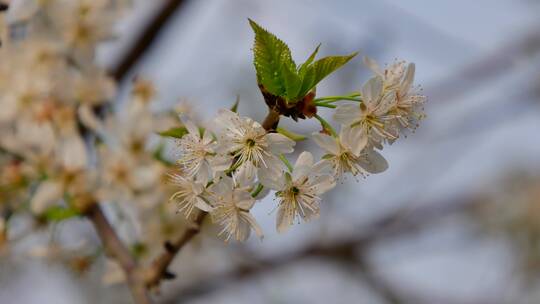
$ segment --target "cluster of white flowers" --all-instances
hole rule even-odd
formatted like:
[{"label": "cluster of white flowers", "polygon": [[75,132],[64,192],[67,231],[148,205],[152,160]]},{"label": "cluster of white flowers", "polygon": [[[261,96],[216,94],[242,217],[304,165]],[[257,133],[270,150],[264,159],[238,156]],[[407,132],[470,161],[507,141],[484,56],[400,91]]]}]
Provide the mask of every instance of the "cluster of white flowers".
[{"label": "cluster of white flowers", "polygon": [[[150,143],[152,136],[157,137],[156,132],[169,128],[178,123],[178,112],[154,113],[151,108],[154,95],[153,85],[139,77],[133,84],[133,92],[123,106],[111,107],[116,98],[116,82],[96,60],[96,50],[100,43],[113,36],[113,23],[124,10],[126,1],[110,0],[66,0],[30,1],[11,1],[9,10],[0,14],[0,135],[0,215],[3,231],[10,225],[3,216],[28,212],[38,221],[55,220],[84,209],[90,204],[100,202],[112,204],[131,218],[130,226],[136,226],[135,242],[163,241],[154,235],[146,235],[147,226],[166,225],[171,222],[162,215],[161,208],[174,214],[166,200],[172,192],[172,187],[166,181],[170,165],[157,154],[156,146]],[[66,210],[59,214],[50,211]]]},{"label": "cluster of white flowers", "polygon": [[[301,152],[293,166],[286,157],[295,151],[295,138],[286,132],[277,132],[231,110],[220,110],[208,128],[198,125],[186,114],[178,116],[179,111],[161,114],[152,113],[150,105],[155,93],[151,84],[140,78],[136,80],[129,102],[115,111],[109,105],[116,97],[116,83],[95,60],[97,45],[113,36],[112,26],[128,1],[112,0],[13,0],[7,15],[0,15],[0,144],[0,209],[28,209],[39,218],[53,207],[64,206],[83,212],[86,205],[97,202],[130,203],[140,210],[154,210],[154,218],[161,222],[168,197],[177,203],[177,210],[190,219],[201,213],[209,213],[213,222],[221,226],[226,239],[246,240],[252,231],[261,238],[263,232],[250,212],[255,203],[273,192],[278,200],[276,228],[282,233],[297,221],[308,221],[319,216],[322,195],[336,185],[336,181],[348,174],[355,176],[383,172],[389,165],[379,152],[385,144],[394,142],[405,129],[414,130],[423,117],[422,108],[425,99],[413,85],[414,65],[399,61],[382,70],[370,59],[364,60],[376,75],[367,81],[360,92],[349,96],[313,99],[315,91],[309,93],[310,98],[302,101],[313,113],[292,113],[299,117],[316,117],[324,128],[310,137],[325,151],[319,161],[308,151]],[[173,170],[161,149],[150,143],[157,132],[178,127],[180,123],[185,132],[178,138],[179,159]],[[336,108],[334,120],[342,126],[338,134],[329,123],[316,114],[316,105]],[[2,231],[8,225],[0,218]],[[349,104],[333,105],[344,100]]]},{"label": "cluster of white flowers", "polygon": [[[322,117],[323,131],[312,134],[312,138],[326,153],[316,163],[312,154],[306,151],[302,152],[293,167],[284,155],[294,152],[295,142],[282,134],[267,131],[256,121],[228,110],[220,110],[209,129],[197,128],[189,119],[183,121],[189,133],[180,140],[178,146],[180,151],[179,172],[172,176],[180,190],[170,198],[178,202],[178,211],[183,211],[189,218],[195,209],[210,213],[213,221],[221,225],[228,239],[245,240],[253,229],[258,236],[262,236],[261,229],[249,212],[257,200],[261,200],[269,192],[262,189],[274,190],[278,203],[276,227],[279,232],[284,232],[297,220],[308,221],[319,216],[321,195],[334,187],[337,180],[350,173],[354,176],[384,172],[389,166],[379,151],[385,143],[393,143],[405,129],[414,130],[424,115],[421,109],[426,98],[412,87],[414,75],[414,64],[407,64],[402,61],[393,64],[383,71],[370,59],[366,57],[365,62],[376,75],[367,81],[355,98],[346,98],[353,103],[338,105],[333,118],[342,126],[338,135]],[[334,97],[326,101],[326,105],[339,101]]]},{"label": "cluster of white flowers", "polygon": [[365,57],[363,62],[376,74],[363,85],[360,95],[362,102],[358,104],[345,104],[337,107],[334,119],[345,126],[358,129],[368,137],[371,144],[380,147],[383,142],[393,143],[405,129],[414,131],[418,126],[419,121],[424,118],[423,107],[426,97],[419,93],[419,87],[413,87],[415,68],[414,62],[408,64],[404,61],[398,61],[383,70],[372,59]]}]

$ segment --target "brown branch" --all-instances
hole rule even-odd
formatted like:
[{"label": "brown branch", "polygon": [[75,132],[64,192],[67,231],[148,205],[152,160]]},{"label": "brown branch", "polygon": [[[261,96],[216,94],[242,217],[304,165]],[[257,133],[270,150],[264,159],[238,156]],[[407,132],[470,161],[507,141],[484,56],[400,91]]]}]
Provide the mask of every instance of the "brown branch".
[{"label": "brown branch", "polygon": [[[258,258],[248,254],[252,258],[244,260],[236,267],[228,271],[217,274],[212,274],[210,278],[204,278],[187,286],[171,297],[164,298],[165,303],[177,301],[180,295],[185,298],[189,298],[204,294],[210,290],[219,288],[222,284],[242,280],[270,271],[282,268],[302,260],[313,258],[321,258],[341,262],[348,262],[353,261],[362,267],[363,253],[367,252],[374,245],[382,241],[415,233],[437,224],[444,218],[462,211],[475,202],[475,197],[465,197],[463,198],[456,198],[436,204],[429,204],[414,210],[400,209],[380,218],[372,223],[358,229],[358,233],[347,239],[333,241],[329,243],[317,242],[293,253],[280,254],[272,257]],[[373,279],[376,277],[364,277],[364,279]],[[387,300],[390,291],[386,293]],[[378,283],[373,280],[369,283]]]},{"label": "brown branch", "polygon": [[130,288],[134,302],[138,304],[151,304],[152,302],[150,297],[144,284],[143,275],[136,260],[122,242],[105,216],[99,204],[95,203],[87,210],[85,214],[92,223],[96,230],[96,231],[102,242],[107,254],[118,262],[124,271],[127,278],[127,282]]},{"label": "brown branch", "polygon": [[269,131],[274,130],[277,128],[279,122],[280,116],[280,114],[276,111],[270,108],[269,107],[269,111],[267,115],[262,124],[262,126],[265,130]]},{"label": "brown branch", "polygon": [[112,77],[119,81],[123,79],[130,70],[140,59],[144,54],[152,45],[161,30],[167,23],[185,0],[170,0],[162,6],[162,7],[142,33],[139,35],[128,49],[122,60],[112,69],[110,73]]},{"label": "brown branch", "polygon": [[148,288],[157,287],[160,283],[162,279],[171,279],[176,278],[174,274],[167,270],[175,257],[184,246],[194,237],[199,233],[203,221],[207,214],[207,212],[201,212],[198,213],[193,225],[189,227],[175,240],[171,242],[165,242],[164,247],[165,251],[155,259],[147,271],[145,282],[145,284]]}]

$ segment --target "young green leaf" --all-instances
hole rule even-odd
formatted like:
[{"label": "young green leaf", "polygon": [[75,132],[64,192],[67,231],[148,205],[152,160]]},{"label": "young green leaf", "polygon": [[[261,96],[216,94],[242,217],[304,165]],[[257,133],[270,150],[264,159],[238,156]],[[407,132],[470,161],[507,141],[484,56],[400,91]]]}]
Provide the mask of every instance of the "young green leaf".
[{"label": "young green leaf", "polygon": [[188,133],[188,130],[184,127],[175,127],[158,133],[159,135],[164,137],[181,138]]},{"label": "young green leaf", "polygon": [[75,209],[69,207],[55,206],[51,206],[45,211],[44,215],[47,220],[52,221],[60,221],[68,219],[73,217],[80,216],[80,213]]},{"label": "young green leaf", "polygon": [[298,75],[297,76],[296,70],[292,70],[286,65],[282,65],[282,71],[285,87],[285,99],[289,102],[295,102],[302,85],[302,81]]},{"label": "young green leaf", "polygon": [[232,112],[237,113],[240,100],[240,96],[238,94],[236,97],[236,100],[232,107],[230,109]]},{"label": "young green leaf", "polygon": [[264,87],[269,92],[276,96],[281,96],[285,97],[287,90],[283,73],[284,69],[283,66],[291,70],[296,70],[296,65],[292,59],[290,50],[286,44],[271,33],[264,29],[252,20],[248,20],[255,34],[255,40],[253,49],[254,55],[254,63],[257,74],[258,83]]},{"label": "young green leaf", "polygon": [[300,90],[300,94],[306,94],[312,89],[323,79],[332,73],[340,68],[357,55],[357,52],[356,52],[346,56],[329,56],[318,60],[313,63],[305,68],[305,72],[301,73],[303,74],[302,89]]},{"label": "young green leaf", "polygon": [[303,63],[298,70],[299,74],[300,77],[303,78],[307,69],[307,68],[314,60],[318,52],[321,45],[320,43],[313,52],[306,61],[306,62]]}]

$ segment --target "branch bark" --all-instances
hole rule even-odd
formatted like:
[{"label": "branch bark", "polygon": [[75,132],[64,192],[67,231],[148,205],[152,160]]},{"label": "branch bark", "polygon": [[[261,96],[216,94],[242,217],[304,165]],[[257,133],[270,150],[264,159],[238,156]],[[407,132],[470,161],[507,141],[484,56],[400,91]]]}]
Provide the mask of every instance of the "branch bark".
[{"label": "branch bark", "polygon": [[110,72],[111,76],[118,81],[122,80],[130,70],[140,59],[152,45],[161,30],[167,23],[178,9],[187,0],[169,0],[168,2],[162,5],[162,7],[142,33],[134,41],[129,49],[123,57],[123,58]]},{"label": "branch bark", "polygon": [[271,108],[269,108],[269,111],[267,115],[262,124],[262,126],[266,131],[276,130],[277,127],[279,122],[280,116],[278,112]]},{"label": "branch bark", "polygon": [[149,288],[157,287],[163,279],[172,279],[176,277],[173,273],[168,270],[169,267],[175,257],[184,246],[199,233],[203,221],[207,214],[206,212],[199,212],[192,226],[187,228],[177,239],[171,242],[165,242],[164,247],[165,251],[154,260],[147,272],[148,274],[145,280],[145,286]]},{"label": "branch bark", "polygon": [[95,203],[90,207],[86,213],[87,218],[91,221],[96,230],[96,231],[102,242],[107,254],[118,262],[124,271],[127,278],[127,282],[130,288],[134,302],[137,304],[151,304],[152,301],[144,284],[143,275],[136,260],[122,242],[105,216],[99,204]]}]

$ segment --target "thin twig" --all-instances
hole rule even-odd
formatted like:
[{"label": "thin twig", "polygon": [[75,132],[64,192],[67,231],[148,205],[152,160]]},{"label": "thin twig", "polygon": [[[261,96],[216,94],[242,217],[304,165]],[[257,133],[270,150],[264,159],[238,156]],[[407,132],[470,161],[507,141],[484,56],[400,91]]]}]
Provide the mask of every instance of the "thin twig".
[{"label": "thin twig", "polygon": [[161,9],[149,23],[145,30],[136,38],[132,45],[123,57],[123,58],[110,72],[111,76],[118,81],[122,80],[130,70],[140,59],[152,45],[161,30],[167,23],[178,9],[186,0],[169,0],[167,3],[163,4]]},{"label": "thin twig", "polygon": [[411,212],[406,209],[397,210],[379,219],[368,225],[358,229],[358,233],[348,239],[336,240],[329,243],[318,242],[310,245],[294,253],[287,253],[265,258],[252,257],[229,271],[213,275],[200,281],[195,282],[179,291],[172,296],[164,299],[164,303],[171,303],[178,300],[179,295],[185,299],[198,296],[220,287],[225,283],[229,283],[253,277],[269,271],[274,271],[288,266],[302,260],[313,258],[329,259],[337,262],[354,261],[358,263],[367,250],[382,241],[405,236],[425,229],[439,222],[444,218],[462,211],[475,201],[475,197],[466,197],[464,198],[456,198],[437,204],[430,204]]},{"label": "thin twig", "polygon": [[95,227],[96,231],[102,242],[107,254],[118,262],[124,271],[127,278],[127,282],[129,286],[135,303],[140,304],[151,304],[152,302],[145,285],[137,262],[133,256],[122,242],[113,228],[105,216],[99,204],[95,203],[88,210],[85,214]]},{"label": "thin twig", "polygon": [[207,214],[206,212],[199,212],[193,224],[189,227],[175,240],[171,242],[166,242],[164,245],[164,252],[155,259],[148,270],[148,274],[145,281],[145,285],[149,288],[158,286],[162,279],[171,279],[176,278],[174,274],[167,270],[175,257],[184,246],[194,237],[199,233],[203,221]]},{"label": "thin twig", "polygon": [[280,116],[278,112],[274,110],[269,108],[269,111],[267,115],[262,124],[263,128],[268,131],[275,130],[276,130],[279,122]]}]

